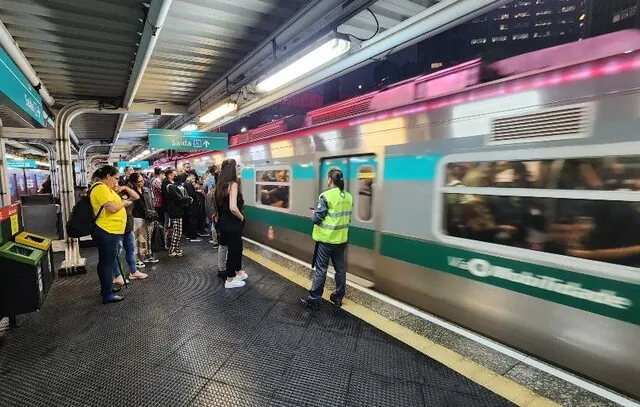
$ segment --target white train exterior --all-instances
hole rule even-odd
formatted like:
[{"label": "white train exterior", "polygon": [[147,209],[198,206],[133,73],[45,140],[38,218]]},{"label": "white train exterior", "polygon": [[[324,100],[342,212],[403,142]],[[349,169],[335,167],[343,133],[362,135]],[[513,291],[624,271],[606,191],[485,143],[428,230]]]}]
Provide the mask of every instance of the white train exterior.
[{"label": "white train exterior", "polygon": [[182,161],[219,164],[224,157],[236,157],[242,168],[242,189],[246,203],[247,237],[309,261],[313,250],[309,212],[325,184],[327,170],[338,166],[348,177],[347,189],[355,196],[355,214],[350,232],[349,271],[369,281],[377,290],[535,356],[640,398],[640,204],[640,51],[640,37],[636,31],[627,31],[518,57],[492,65],[503,78],[479,84],[480,65],[477,60],[434,75],[416,78],[381,91],[308,113],[304,127],[286,132],[286,121],[270,124],[254,132],[232,138],[232,146],[223,154],[201,154]]}]

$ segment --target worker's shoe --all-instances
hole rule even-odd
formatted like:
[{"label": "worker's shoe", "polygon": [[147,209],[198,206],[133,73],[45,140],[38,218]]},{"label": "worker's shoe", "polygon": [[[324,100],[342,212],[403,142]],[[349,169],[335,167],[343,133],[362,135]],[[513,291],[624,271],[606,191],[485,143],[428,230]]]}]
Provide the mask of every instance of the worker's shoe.
[{"label": "worker's shoe", "polygon": [[110,296],[103,298],[103,304],[105,304],[117,302],[121,301],[125,298],[124,297],[119,295],[113,294],[110,295]]},{"label": "worker's shoe", "polygon": [[319,301],[306,298],[300,298],[301,305],[305,307],[306,308],[315,310],[319,309]]}]

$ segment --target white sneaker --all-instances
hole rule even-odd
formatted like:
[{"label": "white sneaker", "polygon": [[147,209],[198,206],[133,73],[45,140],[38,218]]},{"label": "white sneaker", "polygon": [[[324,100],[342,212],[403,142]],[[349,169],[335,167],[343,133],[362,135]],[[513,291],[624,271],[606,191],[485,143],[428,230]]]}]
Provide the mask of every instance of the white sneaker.
[{"label": "white sneaker", "polygon": [[235,278],[235,280],[242,281],[246,280],[248,277],[247,273],[243,271],[239,271],[241,272],[238,272]]},{"label": "white sneaker", "polygon": [[240,280],[235,279],[230,282],[228,281],[225,282],[225,288],[239,288],[245,286],[246,283],[244,281],[240,281]]},{"label": "white sneaker", "polygon": [[145,263],[141,261],[137,261],[136,263],[136,267],[139,268],[144,268],[146,267]]}]

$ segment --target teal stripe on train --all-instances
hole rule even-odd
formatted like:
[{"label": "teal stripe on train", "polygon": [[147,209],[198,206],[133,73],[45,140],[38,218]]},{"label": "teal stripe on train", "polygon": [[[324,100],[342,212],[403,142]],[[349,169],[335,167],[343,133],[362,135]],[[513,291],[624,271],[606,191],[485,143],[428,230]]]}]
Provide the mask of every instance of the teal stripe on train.
[{"label": "teal stripe on train", "polygon": [[[266,224],[275,228],[286,228],[301,233],[311,235],[313,227],[313,224],[310,217],[289,214],[281,212],[259,208],[251,206],[245,206],[244,211],[247,218],[251,221],[257,221]],[[375,234],[373,230],[355,227],[351,226],[349,230],[349,243],[353,245],[373,250],[374,246]]]},{"label": "teal stripe on train", "polygon": [[601,315],[635,324],[640,326],[640,285],[618,281],[606,278],[489,255],[480,252],[470,251],[437,243],[413,239],[394,235],[382,234],[380,252],[383,256],[483,283]]},{"label": "teal stripe on train", "polygon": [[442,155],[436,154],[427,154],[424,155],[387,156],[385,160],[384,177],[384,182],[405,181],[432,181],[436,178],[437,167]]}]

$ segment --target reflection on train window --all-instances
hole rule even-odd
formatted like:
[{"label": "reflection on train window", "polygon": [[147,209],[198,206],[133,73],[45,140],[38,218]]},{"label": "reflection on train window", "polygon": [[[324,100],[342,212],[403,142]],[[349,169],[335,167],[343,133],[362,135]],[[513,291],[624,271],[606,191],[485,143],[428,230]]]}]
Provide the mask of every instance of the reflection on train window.
[{"label": "reflection on train window", "polygon": [[375,176],[375,170],[373,166],[369,165],[362,165],[358,170],[358,189],[357,212],[358,220],[366,222],[370,221],[373,217],[373,187]]},{"label": "reflection on train window", "polygon": [[578,190],[617,190],[640,191],[640,155],[632,156],[538,160],[504,161],[470,162],[452,163],[447,166],[447,173],[446,186],[521,188]]},{"label": "reflection on train window", "polygon": [[444,232],[451,236],[478,241],[528,249],[627,266],[640,267],[640,202],[553,198],[538,198],[513,196],[471,195],[459,193],[449,193],[444,195]]},{"label": "reflection on train window", "polygon": [[259,206],[268,207],[275,210],[284,210],[288,211],[290,208],[290,192],[291,186],[290,169],[286,168],[277,168],[279,169],[256,170],[256,204]]}]

